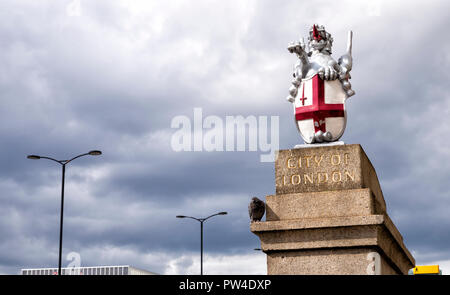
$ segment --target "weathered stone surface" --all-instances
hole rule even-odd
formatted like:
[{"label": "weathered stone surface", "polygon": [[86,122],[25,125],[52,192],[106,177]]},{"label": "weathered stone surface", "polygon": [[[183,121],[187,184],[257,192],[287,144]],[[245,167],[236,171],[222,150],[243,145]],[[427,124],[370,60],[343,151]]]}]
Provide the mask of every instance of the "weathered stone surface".
[{"label": "weathered stone surface", "polygon": [[[375,273],[370,264],[373,262],[368,258],[371,253],[378,253],[376,248],[346,248],[324,249],[297,251],[275,252],[267,253],[267,258],[268,274],[276,274],[283,275],[287,274],[300,275],[341,275],[370,274]],[[380,255],[380,274],[393,275],[399,272],[394,270],[384,257]]]},{"label": "weathered stone surface", "polygon": [[275,172],[276,194],[282,194],[312,192],[344,190],[366,188],[370,188],[378,203],[382,206],[382,210],[386,212],[386,205],[384,199],[375,170],[363,150],[359,144],[352,144],[350,145],[344,145],[328,146],[283,150],[279,151],[276,157],[275,164]]},{"label": "weathered stone surface", "polygon": [[[366,248],[375,249],[398,274],[407,274],[408,270],[414,266],[415,260],[404,245],[401,236],[389,218],[385,215],[369,215],[364,216],[329,217],[323,218],[307,218],[291,220],[258,222],[251,223],[251,231],[259,236],[261,243],[261,248],[267,255],[277,257],[287,252],[296,251],[296,258],[312,250]],[[281,272],[267,272],[271,274],[279,274],[289,271],[280,266],[272,266],[267,269],[276,269]],[[324,272],[328,265],[315,263],[316,272]],[[351,272],[342,265],[342,271]],[[366,274],[365,269],[363,273],[356,272],[352,274]],[[299,261],[300,272],[304,271]],[[298,260],[303,261],[303,258]]]},{"label": "weathered stone surface", "polygon": [[366,274],[375,269],[377,274],[406,274],[415,264],[414,259],[403,243],[403,238],[388,216],[384,199],[375,170],[360,145],[334,145],[278,151],[275,164],[276,179],[276,195],[266,196],[266,222],[252,222],[250,228],[261,239],[261,248],[267,255],[268,274]]},{"label": "weathered stone surface", "polygon": [[277,195],[271,195],[266,197],[266,221],[286,220],[290,219],[328,217],[351,216],[357,216],[375,214],[385,214],[383,206],[377,202],[369,189],[355,189],[351,190],[318,192],[300,193]]}]

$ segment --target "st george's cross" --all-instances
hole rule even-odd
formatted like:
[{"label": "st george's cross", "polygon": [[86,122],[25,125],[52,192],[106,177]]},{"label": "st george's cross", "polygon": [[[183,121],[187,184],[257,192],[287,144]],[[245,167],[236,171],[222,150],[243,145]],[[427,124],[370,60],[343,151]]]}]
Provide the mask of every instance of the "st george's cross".
[{"label": "st george's cross", "polygon": [[338,80],[330,81],[325,81],[318,76],[320,75],[314,75],[313,77],[302,81],[297,94],[294,100],[295,118],[298,128],[303,139],[307,142],[319,131],[323,133],[330,132],[332,137],[330,141],[338,139],[343,134],[346,123],[345,104],[346,94],[342,88],[341,84]]}]

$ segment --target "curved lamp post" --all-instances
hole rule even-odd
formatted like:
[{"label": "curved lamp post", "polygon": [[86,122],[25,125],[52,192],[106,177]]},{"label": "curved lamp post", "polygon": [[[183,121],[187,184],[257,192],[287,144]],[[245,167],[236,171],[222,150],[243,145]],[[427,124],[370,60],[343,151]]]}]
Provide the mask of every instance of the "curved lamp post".
[{"label": "curved lamp post", "polygon": [[81,154],[72,158],[69,160],[58,160],[48,157],[44,156],[32,155],[28,155],[27,158],[30,159],[34,160],[45,159],[51,160],[58,163],[63,166],[62,167],[62,179],[61,198],[61,202],[60,225],[60,230],[59,251],[59,258],[58,271],[58,275],[61,275],[62,252],[62,247],[63,225],[63,220],[64,198],[64,194],[65,172],[65,166],[72,161],[76,159],[87,155],[96,156],[100,155],[103,153],[101,151],[97,150],[92,150],[87,153]]},{"label": "curved lamp post", "polygon": [[229,214],[226,212],[220,212],[209,216],[205,218],[198,218],[189,216],[179,215],[175,216],[178,218],[190,218],[200,222],[201,234],[201,247],[200,251],[201,259],[201,275],[203,275],[203,225],[204,221],[205,221],[210,218],[219,215],[224,215]]}]

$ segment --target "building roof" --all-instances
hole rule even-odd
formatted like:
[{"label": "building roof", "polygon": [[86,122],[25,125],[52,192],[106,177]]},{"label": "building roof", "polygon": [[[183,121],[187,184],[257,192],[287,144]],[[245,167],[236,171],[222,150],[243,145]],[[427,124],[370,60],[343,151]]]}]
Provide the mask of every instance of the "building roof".
[{"label": "building roof", "polygon": [[[103,266],[69,267],[61,268],[61,274],[64,275],[157,275],[157,273],[152,272],[134,267],[129,265],[117,265],[115,266]],[[58,272],[58,268],[23,268],[20,273],[23,275],[56,275]]]}]

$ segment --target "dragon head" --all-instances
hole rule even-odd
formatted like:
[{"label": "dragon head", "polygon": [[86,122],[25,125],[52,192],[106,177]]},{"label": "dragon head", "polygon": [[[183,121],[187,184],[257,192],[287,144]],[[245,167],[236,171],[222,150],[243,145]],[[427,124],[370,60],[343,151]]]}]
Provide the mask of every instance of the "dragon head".
[{"label": "dragon head", "polygon": [[314,24],[311,28],[309,32],[309,39],[308,37],[309,42],[308,44],[311,49],[315,50],[320,51],[320,52],[325,51],[331,54],[331,48],[333,40],[333,39],[329,33],[325,30],[324,26]]}]

